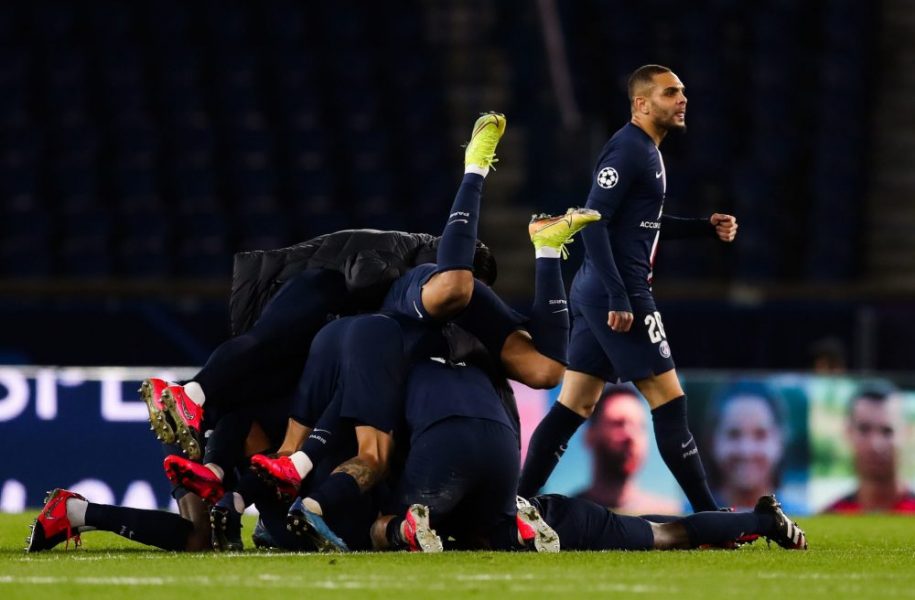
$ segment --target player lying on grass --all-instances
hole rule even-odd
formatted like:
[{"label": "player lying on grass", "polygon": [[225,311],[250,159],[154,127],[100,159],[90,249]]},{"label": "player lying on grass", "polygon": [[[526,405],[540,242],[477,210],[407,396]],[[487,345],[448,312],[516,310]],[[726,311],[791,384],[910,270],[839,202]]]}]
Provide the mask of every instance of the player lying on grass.
[{"label": "player lying on grass", "polygon": [[[806,550],[808,546],[805,533],[784,514],[774,496],[761,496],[753,512],[702,512],[682,517],[652,516],[636,517],[619,515],[590,501],[557,495],[534,496],[529,505],[520,497],[518,509],[529,529],[527,543],[536,542],[558,550],[560,541],[564,550],[663,550],[729,546],[761,535],[787,549]],[[56,488],[50,492],[27,540],[26,552],[44,551],[75,538],[75,546],[79,546],[81,533],[94,530],[110,531],[134,541],[172,551],[193,551],[207,548],[191,522],[169,512],[128,508],[91,503],[79,494]],[[403,517],[381,516],[372,527],[372,539],[376,549],[406,548],[429,552],[441,551],[442,542],[430,525],[428,508],[415,503],[407,509]],[[291,550],[310,550],[316,548],[304,538],[295,536],[284,530],[284,511],[269,507],[275,501],[271,490],[261,487],[258,506],[265,507],[255,533],[255,544]],[[221,549],[241,550],[240,523],[236,529],[216,528],[214,543]],[[496,525],[487,534],[491,540],[496,535],[511,535],[511,529]],[[371,521],[366,511],[350,522],[357,522],[362,526]],[[478,529],[484,522],[467,512],[468,522]],[[450,481],[446,484],[453,488],[461,487],[462,483]],[[454,531],[465,540],[467,531]]]},{"label": "player lying on grass", "polygon": [[557,534],[564,550],[664,550],[715,547],[732,548],[762,536],[787,549],[807,550],[807,540],[803,531],[785,515],[774,496],[761,496],[752,512],[713,511],[693,513],[684,517],[657,515],[633,516],[621,515],[586,499],[551,494],[536,496],[529,503],[536,508],[544,520]]}]

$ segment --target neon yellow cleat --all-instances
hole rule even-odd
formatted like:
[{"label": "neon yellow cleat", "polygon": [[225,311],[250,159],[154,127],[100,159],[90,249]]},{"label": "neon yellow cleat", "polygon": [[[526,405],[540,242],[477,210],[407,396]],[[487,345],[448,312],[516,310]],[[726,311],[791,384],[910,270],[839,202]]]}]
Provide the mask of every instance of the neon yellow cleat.
[{"label": "neon yellow cleat", "polygon": [[559,251],[563,258],[568,258],[568,252],[565,246],[574,241],[572,236],[591,223],[598,221],[601,217],[599,212],[591,209],[581,208],[569,208],[565,214],[558,216],[552,216],[547,214],[533,215],[528,228],[530,237],[536,249],[548,247]]},{"label": "neon yellow cleat", "polygon": [[490,112],[483,115],[476,120],[470,140],[466,146],[465,155],[465,166],[472,165],[485,169],[493,165],[497,160],[495,156],[495,150],[505,130],[507,122],[505,116],[500,113]]}]

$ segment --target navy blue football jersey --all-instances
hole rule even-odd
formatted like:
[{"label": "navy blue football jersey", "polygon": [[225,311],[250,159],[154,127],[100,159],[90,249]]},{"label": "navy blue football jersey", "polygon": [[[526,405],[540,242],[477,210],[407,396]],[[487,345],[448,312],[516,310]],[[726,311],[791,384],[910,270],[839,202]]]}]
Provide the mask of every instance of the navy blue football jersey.
[{"label": "navy blue football jersey", "polygon": [[584,262],[572,282],[571,301],[610,310],[655,311],[655,306],[651,291],[652,268],[659,238],[666,188],[666,173],[661,153],[647,133],[630,122],[615,133],[601,151],[593,175],[592,185],[586,206],[601,212],[602,220],[581,231],[586,247]]}]

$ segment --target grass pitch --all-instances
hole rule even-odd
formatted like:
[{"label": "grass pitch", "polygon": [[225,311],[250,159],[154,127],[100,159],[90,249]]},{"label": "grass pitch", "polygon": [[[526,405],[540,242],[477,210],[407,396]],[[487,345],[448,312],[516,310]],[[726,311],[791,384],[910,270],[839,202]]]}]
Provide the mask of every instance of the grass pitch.
[{"label": "grass pitch", "polygon": [[[0,514],[0,598],[143,598],[210,599],[303,597],[464,597],[485,598],[501,596],[534,597],[628,596],[666,599],[760,597],[782,600],[786,598],[915,598],[915,517],[814,517],[800,520],[810,539],[809,552],[789,552],[761,541],[737,551],[562,553],[558,555],[475,553],[307,555],[251,551],[232,555],[168,553],[144,547],[109,533],[91,531],[83,536],[84,546],[77,551],[58,549],[28,556],[21,549],[34,513],[15,515]],[[249,520],[244,531],[248,542],[252,524]]]}]

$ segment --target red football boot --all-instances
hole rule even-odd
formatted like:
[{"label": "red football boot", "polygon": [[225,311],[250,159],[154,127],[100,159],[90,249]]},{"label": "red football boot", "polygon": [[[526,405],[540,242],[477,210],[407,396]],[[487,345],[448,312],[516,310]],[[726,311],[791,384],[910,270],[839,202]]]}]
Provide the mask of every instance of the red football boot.
[{"label": "red football boot", "polygon": [[68,549],[70,538],[74,539],[75,547],[79,547],[81,543],[79,533],[73,530],[67,515],[66,501],[72,498],[85,500],[84,496],[59,488],[49,492],[42,510],[32,526],[30,535],[27,540],[26,552],[38,552],[50,549],[62,542],[66,541]]},{"label": "red football boot", "polygon": [[251,467],[261,479],[274,486],[280,499],[287,502],[294,500],[297,496],[302,479],[288,456],[273,458],[260,454],[256,454],[250,458]]},{"label": "red football boot", "polygon": [[411,552],[439,553],[443,551],[443,544],[441,539],[431,527],[429,517],[429,510],[426,506],[419,504],[412,504],[406,512],[403,529],[404,537]]},{"label": "red football boot", "polygon": [[165,380],[156,378],[144,379],[138,391],[149,411],[150,429],[155,432],[157,439],[167,444],[174,444],[176,437],[172,423],[167,417],[167,413],[161,399],[162,393],[171,383]]},{"label": "red football boot", "polygon": [[177,455],[170,455],[165,458],[163,465],[168,478],[175,486],[180,485],[212,505],[219,501],[225,493],[222,482],[213,471],[201,464]]},{"label": "red football boot", "polygon": [[177,442],[190,460],[200,460],[202,456],[202,439],[201,426],[203,418],[203,408],[195,403],[186,395],[183,386],[175,385],[170,385],[161,393],[161,401],[170,417],[176,425]]}]

